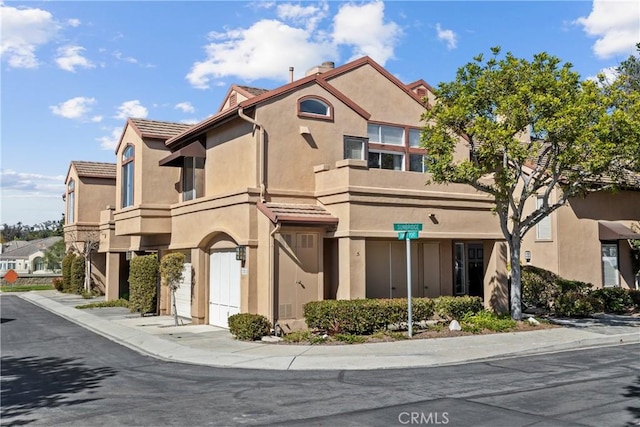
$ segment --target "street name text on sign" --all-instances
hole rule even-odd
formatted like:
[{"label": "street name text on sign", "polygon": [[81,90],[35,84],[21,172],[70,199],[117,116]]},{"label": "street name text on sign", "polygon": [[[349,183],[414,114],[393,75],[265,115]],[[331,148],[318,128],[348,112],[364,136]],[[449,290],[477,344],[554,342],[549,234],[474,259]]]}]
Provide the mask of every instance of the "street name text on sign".
[{"label": "street name text on sign", "polygon": [[394,223],[394,231],[398,231],[398,240],[406,240],[407,274],[407,284],[408,306],[408,336],[412,338],[412,304],[411,281],[412,283],[411,274],[411,253],[410,249],[411,245],[410,241],[419,237],[419,231],[422,231],[422,223]]}]

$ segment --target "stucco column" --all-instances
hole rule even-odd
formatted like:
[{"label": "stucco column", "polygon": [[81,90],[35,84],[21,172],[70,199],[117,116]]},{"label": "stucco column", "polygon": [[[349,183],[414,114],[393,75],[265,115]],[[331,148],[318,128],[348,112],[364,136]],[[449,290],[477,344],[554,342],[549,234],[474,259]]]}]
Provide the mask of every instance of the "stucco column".
[{"label": "stucco column", "polygon": [[500,314],[509,313],[509,296],[507,266],[508,250],[506,242],[502,241],[486,241],[484,244],[484,250],[486,261],[486,266],[484,280],[484,301],[485,307],[494,311]]},{"label": "stucco column", "polygon": [[191,260],[194,273],[193,279],[192,304],[191,312],[193,324],[205,324],[208,304],[206,300],[206,287],[208,286],[207,267],[206,263],[208,259],[204,251],[198,248],[196,248],[191,250]]},{"label": "stucco column", "polygon": [[357,299],[366,297],[366,283],[365,238],[355,238],[346,237],[338,239],[339,278],[336,299]]},{"label": "stucco column", "polygon": [[114,253],[110,252],[106,253],[105,292],[105,301],[117,300],[119,296],[120,261],[120,253]]}]

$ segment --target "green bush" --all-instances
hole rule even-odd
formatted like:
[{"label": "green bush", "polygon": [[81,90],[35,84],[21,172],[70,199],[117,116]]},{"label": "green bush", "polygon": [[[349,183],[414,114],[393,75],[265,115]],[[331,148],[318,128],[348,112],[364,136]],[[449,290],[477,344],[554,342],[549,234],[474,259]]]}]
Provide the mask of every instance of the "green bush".
[{"label": "green bush", "polygon": [[551,305],[556,293],[556,281],[559,279],[557,275],[547,270],[529,265],[522,266],[522,275],[521,279],[522,287],[522,301],[526,306],[531,307],[550,309]]},{"label": "green bush", "polygon": [[294,331],[287,334],[283,336],[283,341],[291,343],[310,342],[312,334],[310,330],[302,330],[300,331]]},{"label": "green bush", "polygon": [[59,277],[52,279],[52,285],[57,291],[62,292],[64,289],[64,279]]},{"label": "green bush", "polygon": [[640,309],[640,290],[633,289],[629,289],[628,292],[631,299],[636,309]]},{"label": "green bush", "polygon": [[557,316],[570,317],[586,317],[591,315],[594,313],[602,310],[602,302],[597,298],[593,297],[590,293],[579,290],[569,290],[555,297],[553,308],[554,312]]},{"label": "green bush", "polygon": [[461,322],[462,331],[469,331],[475,333],[485,330],[500,332],[510,330],[516,327],[517,322],[509,317],[509,315],[505,315],[499,316],[492,312],[486,310],[482,310],[474,314],[468,314],[464,316]]},{"label": "green bush", "polygon": [[234,314],[228,318],[229,330],[238,340],[252,341],[261,339],[261,337],[269,334],[271,329],[271,323],[262,315],[246,313]]},{"label": "green bush", "polygon": [[336,341],[338,341],[350,344],[359,343],[363,343],[367,341],[367,339],[365,336],[349,334],[338,334],[334,335],[334,337]]},{"label": "green bush", "polygon": [[83,256],[75,256],[71,264],[70,273],[70,280],[68,292],[77,294],[81,294],[83,290],[84,285],[85,273],[85,260]]},{"label": "green bush", "polygon": [[158,271],[158,263],[156,254],[150,255],[138,256],[131,259],[130,264],[129,285],[130,299],[130,303],[129,307],[132,312],[138,312],[142,315],[155,312],[156,308],[156,286]]},{"label": "green bush", "polygon": [[[336,334],[340,333],[362,335],[371,334],[377,331],[385,329],[391,324],[398,324],[405,323],[408,318],[407,299],[367,299],[345,300],[329,300],[308,302],[304,307],[304,314],[307,325],[313,329],[323,330],[330,334]],[[426,298],[412,298],[412,318],[415,323],[433,317],[434,309],[433,300]]]},{"label": "green bush", "polygon": [[122,299],[117,300],[103,301],[94,303],[90,303],[82,305],[75,306],[76,309],[104,308],[107,307],[129,307],[129,301]]},{"label": "green bush", "polygon": [[455,319],[459,320],[469,313],[474,314],[479,312],[484,309],[483,301],[480,297],[462,296],[457,297],[449,296],[443,296],[435,299],[435,311],[441,318],[451,320]]},{"label": "green bush", "polygon": [[594,290],[591,295],[601,301],[604,311],[608,313],[613,313],[622,314],[635,306],[631,294],[628,290],[617,287],[611,287],[609,288],[602,288]]},{"label": "green bush", "polygon": [[63,292],[70,292],[71,286],[71,266],[76,256],[73,252],[68,252],[64,257],[62,261],[63,286]]}]

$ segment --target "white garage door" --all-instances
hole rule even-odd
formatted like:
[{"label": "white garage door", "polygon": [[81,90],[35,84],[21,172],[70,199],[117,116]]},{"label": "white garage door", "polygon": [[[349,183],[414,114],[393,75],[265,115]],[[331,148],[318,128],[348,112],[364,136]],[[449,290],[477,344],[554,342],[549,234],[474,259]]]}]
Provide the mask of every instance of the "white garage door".
[{"label": "white garage door", "polygon": [[232,315],[240,312],[240,294],[241,262],[235,259],[235,251],[225,251],[223,252],[212,252],[210,256],[210,283],[209,306],[209,323],[212,325],[228,328],[228,317]]},{"label": "white garage door", "polygon": [[192,265],[189,263],[185,263],[184,266],[181,282],[175,293],[176,303],[176,308],[178,316],[189,319],[191,319],[191,310],[192,288]]}]

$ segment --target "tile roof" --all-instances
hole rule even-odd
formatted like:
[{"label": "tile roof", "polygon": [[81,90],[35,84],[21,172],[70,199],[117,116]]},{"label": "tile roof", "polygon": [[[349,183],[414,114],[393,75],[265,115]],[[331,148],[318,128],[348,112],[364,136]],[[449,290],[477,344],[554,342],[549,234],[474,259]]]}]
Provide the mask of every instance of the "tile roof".
[{"label": "tile roof", "polygon": [[180,123],[168,122],[134,118],[129,118],[130,122],[136,127],[143,137],[162,139],[167,139],[177,135],[189,129],[192,125]]},{"label": "tile roof", "polygon": [[72,161],[71,163],[74,167],[79,177],[88,177],[103,178],[116,179],[116,164],[114,163],[93,162],[83,161]]},{"label": "tile roof", "polygon": [[269,91],[268,89],[264,89],[246,86],[241,85],[237,85],[238,87],[255,96],[257,96]]},{"label": "tile roof", "polygon": [[258,204],[258,208],[274,223],[280,222],[307,223],[337,224],[339,220],[321,206],[309,204],[295,204],[273,203],[270,202]]},{"label": "tile roof", "polygon": [[28,241],[24,244],[12,250],[8,250],[0,254],[0,259],[8,259],[27,258],[31,255],[39,251],[43,251],[47,249],[57,242],[64,238],[57,236],[47,238]]}]

